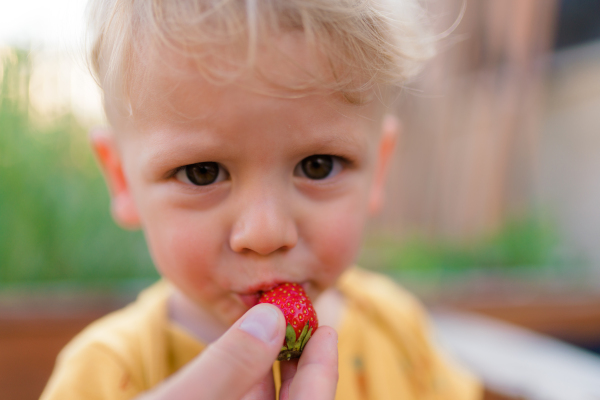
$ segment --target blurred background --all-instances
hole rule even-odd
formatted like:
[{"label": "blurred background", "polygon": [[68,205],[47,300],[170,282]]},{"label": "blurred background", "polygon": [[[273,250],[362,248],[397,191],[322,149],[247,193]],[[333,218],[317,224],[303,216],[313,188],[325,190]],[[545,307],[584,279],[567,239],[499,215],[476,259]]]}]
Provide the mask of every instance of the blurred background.
[{"label": "blurred background", "polygon": [[[427,0],[441,39],[439,53],[417,80],[407,86],[395,105],[402,119],[403,132],[390,178],[386,208],[369,228],[360,265],[389,274],[420,296],[437,316],[450,309],[490,317],[573,345],[587,357],[600,352],[600,77],[600,0]],[[99,92],[84,63],[84,0],[24,0],[0,4],[0,399],[34,399],[39,396],[60,348],[90,321],[132,300],[138,291],[157,279],[141,233],[120,230],[110,219],[108,195],[87,143],[87,132],[94,126],[104,124]],[[547,397],[497,379],[477,360],[464,356],[464,363],[481,374],[490,388],[489,398],[591,399],[596,397]],[[451,331],[440,316],[441,336]]]}]

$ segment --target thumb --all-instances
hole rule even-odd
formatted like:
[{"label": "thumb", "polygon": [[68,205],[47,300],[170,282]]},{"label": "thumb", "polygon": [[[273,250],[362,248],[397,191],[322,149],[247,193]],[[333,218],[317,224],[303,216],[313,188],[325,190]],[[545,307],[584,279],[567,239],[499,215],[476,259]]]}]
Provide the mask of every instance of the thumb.
[{"label": "thumb", "polygon": [[196,358],[154,391],[148,397],[154,399],[174,399],[183,400],[200,398],[204,400],[239,399],[268,373],[280,350],[285,337],[285,319],[278,307],[268,304],[259,304],[248,311],[221,337]]}]

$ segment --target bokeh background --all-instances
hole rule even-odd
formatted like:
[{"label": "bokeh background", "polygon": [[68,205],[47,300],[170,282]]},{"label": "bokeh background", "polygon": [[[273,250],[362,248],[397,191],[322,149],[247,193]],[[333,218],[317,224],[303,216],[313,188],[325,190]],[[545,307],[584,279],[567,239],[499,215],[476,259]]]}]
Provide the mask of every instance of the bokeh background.
[{"label": "bokeh background", "polygon": [[[600,21],[600,0],[427,0],[439,36],[440,52],[416,81],[409,83],[395,105],[402,119],[403,133],[391,173],[385,212],[370,225],[359,264],[388,274],[418,294],[432,309],[443,306],[485,314],[564,340],[593,352],[600,350]],[[0,398],[31,399],[38,397],[51,369],[57,352],[69,338],[93,319],[130,301],[140,289],[157,279],[141,233],[121,230],[110,219],[108,194],[87,143],[87,131],[105,123],[98,90],[86,68],[83,52],[85,0],[25,0],[0,4]]]}]

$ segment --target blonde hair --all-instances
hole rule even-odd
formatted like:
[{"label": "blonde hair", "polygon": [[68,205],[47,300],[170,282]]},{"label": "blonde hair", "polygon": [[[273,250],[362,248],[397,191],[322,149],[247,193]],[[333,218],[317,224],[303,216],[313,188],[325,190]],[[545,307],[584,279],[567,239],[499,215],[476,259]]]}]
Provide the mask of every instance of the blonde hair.
[{"label": "blonde hair", "polygon": [[313,76],[313,81],[301,86],[285,88],[300,93],[305,92],[311,84],[342,92],[350,100],[349,94],[359,95],[377,86],[400,87],[417,73],[423,61],[431,57],[434,52],[432,38],[428,31],[425,12],[417,0],[91,0],[89,8],[90,24],[90,40],[89,62],[98,83],[104,91],[106,105],[109,99],[128,98],[134,76],[145,68],[135,68],[145,57],[141,56],[149,45],[155,49],[168,49],[189,59],[205,77],[216,83],[233,81],[244,72],[256,66],[257,56],[273,37],[279,37],[281,33],[300,32],[313,50],[325,58],[329,79]]}]

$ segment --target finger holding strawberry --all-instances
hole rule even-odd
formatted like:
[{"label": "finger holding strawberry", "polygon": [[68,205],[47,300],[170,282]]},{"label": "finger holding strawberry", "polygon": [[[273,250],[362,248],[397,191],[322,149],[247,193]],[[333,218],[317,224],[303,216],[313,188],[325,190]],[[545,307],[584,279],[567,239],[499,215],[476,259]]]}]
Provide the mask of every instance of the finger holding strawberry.
[{"label": "finger holding strawberry", "polygon": [[[284,360],[280,362],[281,380],[281,385],[279,393],[279,400],[301,399],[320,400],[334,400],[338,381],[337,331],[327,326],[321,326],[306,346],[300,359]],[[259,383],[246,393],[242,400],[253,400],[261,399],[275,400],[275,394],[272,374],[270,370]]]},{"label": "finger holding strawberry", "polygon": [[[267,303],[267,299],[275,299],[275,305],[259,304],[249,310],[226,332],[195,359],[157,387],[135,399],[142,400],[169,400],[175,398],[182,400],[201,398],[205,400],[237,399],[274,400],[275,394],[272,373],[272,365],[275,357],[282,357],[280,400],[299,399],[324,400],[334,400],[338,377],[337,334],[334,329],[324,326],[317,330],[318,324],[312,303],[298,284],[283,284],[264,294],[261,303]],[[277,299],[283,306],[277,305]]]},{"label": "finger holding strawberry", "polygon": [[335,397],[338,379],[338,362],[337,333],[332,327],[322,326],[317,331],[306,346],[299,360],[281,361],[281,384],[279,400],[301,399],[320,400],[333,400]]},{"label": "finger holding strawberry", "polygon": [[[283,283],[261,294],[259,304],[272,304],[281,310],[285,318],[286,323],[285,336],[282,347],[277,357],[280,361],[281,385],[279,396],[280,400],[298,399],[325,400],[334,400],[338,377],[337,332],[332,328],[325,326],[319,328],[317,315],[311,302],[301,285],[294,283]],[[247,393],[243,400],[250,399],[269,399],[273,398],[274,389],[271,371]]]}]

